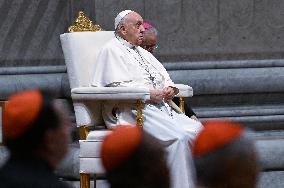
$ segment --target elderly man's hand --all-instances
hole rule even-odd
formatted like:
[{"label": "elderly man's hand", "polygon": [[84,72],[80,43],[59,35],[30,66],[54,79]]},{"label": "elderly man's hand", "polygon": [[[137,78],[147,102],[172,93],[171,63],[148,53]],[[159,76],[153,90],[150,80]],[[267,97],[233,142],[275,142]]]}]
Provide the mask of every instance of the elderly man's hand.
[{"label": "elderly man's hand", "polygon": [[174,88],[170,87],[165,87],[163,90],[164,96],[164,100],[167,101],[172,100],[175,94],[175,92]]},{"label": "elderly man's hand", "polygon": [[155,103],[159,103],[163,101],[164,97],[165,97],[163,89],[154,89],[150,90],[150,98],[151,102]]}]

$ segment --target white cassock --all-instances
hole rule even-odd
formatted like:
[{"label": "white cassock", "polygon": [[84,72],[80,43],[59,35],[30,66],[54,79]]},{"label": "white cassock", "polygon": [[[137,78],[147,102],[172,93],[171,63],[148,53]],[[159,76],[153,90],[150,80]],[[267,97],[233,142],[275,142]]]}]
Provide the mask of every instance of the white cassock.
[{"label": "white cassock", "polygon": [[[140,87],[152,89],[161,89],[165,87],[174,85],[163,65],[149,52],[138,46],[134,46],[119,37],[115,37],[102,48],[94,68],[94,73],[93,86],[114,86],[121,87],[125,86],[134,87]],[[193,188],[194,184],[193,180],[194,174],[190,145],[202,126],[199,122],[189,118],[185,115],[176,112],[166,103],[163,102],[159,104],[144,104],[142,111],[143,113],[143,129],[152,135],[160,141],[166,149],[168,166],[169,166],[171,177],[171,188]],[[123,124],[136,124],[136,113],[135,106],[120,106],[110,102],[103,105],[103,117],[107,127],[112,127]]]}]

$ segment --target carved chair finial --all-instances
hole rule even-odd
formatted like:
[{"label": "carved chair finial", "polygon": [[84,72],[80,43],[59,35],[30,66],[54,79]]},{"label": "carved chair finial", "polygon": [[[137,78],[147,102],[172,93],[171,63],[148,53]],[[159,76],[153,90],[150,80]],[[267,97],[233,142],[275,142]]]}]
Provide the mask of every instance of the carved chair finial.
[{"label": "carved chair finial", "polygon": [[79,11],[78,16],[76,19],[75,23],[68,28],[68,32],[77,32],[90,31],[95,32],[99,31],[103,31],[103,29],[98,25],[94,25],[91,20],[87,17],[83,11]]}]

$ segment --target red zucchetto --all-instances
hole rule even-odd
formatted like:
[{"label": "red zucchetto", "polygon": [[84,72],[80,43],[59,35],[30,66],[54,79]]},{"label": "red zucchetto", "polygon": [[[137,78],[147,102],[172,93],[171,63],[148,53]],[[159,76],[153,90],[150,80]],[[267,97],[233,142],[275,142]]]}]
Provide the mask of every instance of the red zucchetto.
[{"label": "red zucchetto", "polygon": [[42,100],[43,102],[42,96],[40,92],[36,90],[27,90],[10,96],[5,104],[3,114],[3,133],[5,138],[10,139],[15,139],[21,136],[28,130],[32,127],[33,122],[35,121],[39,114],[42,106]]},{"label": "red zucchetto", "polygon": [[136,150],[141,142],[142,137],[142,133],[141,128],[140,128],[136,126],[123,126],[123,125],[113,129],[112,133],[106,136],[102,144],[101,151],[101,156],[103,165],[107,171],[110,171],[116,168],[121,164],[127,160]]},{"label": "red zucchetto", "polygon": [[218,149],[228,144],[240,136],[243,130],[242,126],[240,124],[228,121],[222,120],[209,120],[211,121],[207,121],[203,122],[204,127],[201,131],[197,136],[193,144],[192,153],[193,153],[193,157],[197,157]]}]

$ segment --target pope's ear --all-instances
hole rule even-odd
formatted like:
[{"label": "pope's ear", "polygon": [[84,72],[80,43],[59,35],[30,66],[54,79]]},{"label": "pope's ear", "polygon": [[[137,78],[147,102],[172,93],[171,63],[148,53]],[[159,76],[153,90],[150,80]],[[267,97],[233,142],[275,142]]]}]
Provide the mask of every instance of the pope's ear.
[{"label": "pope's ear", "polygon": [[121,25],[120,24],[119,29],[124,36],[126,33],[127,33],[125,25]]}]

